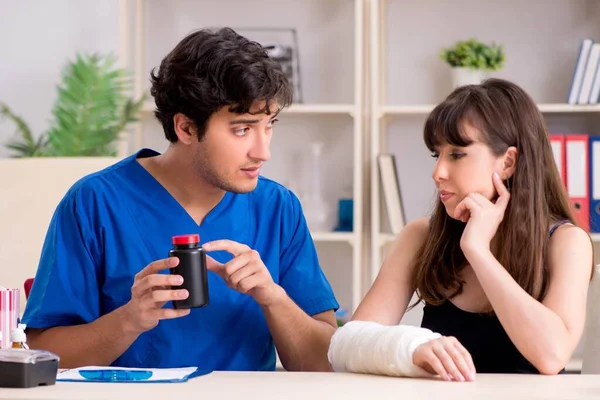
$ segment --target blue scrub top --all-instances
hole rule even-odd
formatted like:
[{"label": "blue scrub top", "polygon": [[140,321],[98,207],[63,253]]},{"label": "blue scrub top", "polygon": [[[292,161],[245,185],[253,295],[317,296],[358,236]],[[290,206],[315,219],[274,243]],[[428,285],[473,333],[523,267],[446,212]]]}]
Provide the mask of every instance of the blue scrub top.
[{"label": "blue scrub top", "polygon": [[[167,257],[172,245],[171,238],[176,235],[198,233],[202,243],[219,239],[227,239],[245,244],[259,252],[274,281],[283,287],[291,299],[307,314],[312,315],[339,307],[331,288],[319,265],[315,248],[297,197],[282,185],[260,176],[256,190],[246,194],[227,193],[199,226],[159,182],[136,161],[136,157],[147,157],[159,154],[152,150],[144,149],[110,167],[81,179],[68,192],[58,206],[52,219],[43,247],[39,266],[23,318],[29,328],[42,328],[89,323],[129,302],[135,274],[151,262]],[[275,346],[260,306],[250,296],[231,290],[217,274],[208,272],[210,304],[206,307],[192,310],[187,317],[160,321],[157,327],[140,335],[128,350],[113,363],[117,366],[156,368],[191,366],[212,370],[275,370]],[[233,258],[228,252],[210,252],[213,258],[224,263]]]}]

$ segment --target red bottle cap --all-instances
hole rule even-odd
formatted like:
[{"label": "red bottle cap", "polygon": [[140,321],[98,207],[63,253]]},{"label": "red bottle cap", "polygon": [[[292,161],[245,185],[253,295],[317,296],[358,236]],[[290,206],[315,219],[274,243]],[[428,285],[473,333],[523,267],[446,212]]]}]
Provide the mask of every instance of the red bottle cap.
[{"label": "red bottle cap", "polygon": [[181,245],[199,243],[199,235],[197,234],[190,234],[186,235],[182,235],[174,236],[172,238],[172,243],[175,245]]}]

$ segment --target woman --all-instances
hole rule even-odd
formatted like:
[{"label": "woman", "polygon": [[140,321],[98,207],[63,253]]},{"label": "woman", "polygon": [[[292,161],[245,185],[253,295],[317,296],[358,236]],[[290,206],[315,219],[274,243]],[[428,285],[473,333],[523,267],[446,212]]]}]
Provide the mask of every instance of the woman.
[{"label": "woman", "polygon": [[[370,321],[368,334],[364,325],[352,322],[337,331],[331,343],[329,357],[334,369],[395,375],[388,367],[360,360],[367,354],[390,354],[390,347],[407,338],[399,324],[415,291],[419,300],[425,302],[420,341],[409,351],[392,351],[398,363],[412,363],[420,370],[438,374],[446,380],[473,380],[475,372],[556,374],[563,370],[579,341],[584,327],[587,289],[592,271],[593,251],[589,235],[576,225],[569,209],[568,198],[555,164],[543,118],[534,102],[521,88],[505,80],[491,79],[479,85],[460,87],[432,111],[425,124],[424,141],[436,161],[433,176],[439,195],[432,217],[410,222],[397,238],[372,287],[354,314],[351,321]],[[389,328],[397,331],[394,341],[388,332],[385,346],[374,344]],[[354,346],[345,346],[352,339]]]}]

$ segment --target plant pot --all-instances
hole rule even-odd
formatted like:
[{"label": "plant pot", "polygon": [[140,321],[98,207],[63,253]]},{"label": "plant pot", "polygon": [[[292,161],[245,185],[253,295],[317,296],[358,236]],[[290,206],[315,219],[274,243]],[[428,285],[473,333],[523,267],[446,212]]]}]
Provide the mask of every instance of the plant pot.
[{"label": "plant pot", "polygon": [[20,289],[21,313],[25,306],[24,281],[35,276],[42,247],[50,221],[58,204],[72,185],[82,177],[105,168],[119,161],[117,157],[35,157],[33,158],[16,158],[0,159],[0,181],[2,185],[0,196],[0,256],[1,263],[0,274],[0,286]]},{"label": "plant pot", "polygon": [[453,67],[452,70],[452,76],[453,88],[473,84],[480,84],[486,77],[485,71],[481,70],[476,70],[464,67]]}]

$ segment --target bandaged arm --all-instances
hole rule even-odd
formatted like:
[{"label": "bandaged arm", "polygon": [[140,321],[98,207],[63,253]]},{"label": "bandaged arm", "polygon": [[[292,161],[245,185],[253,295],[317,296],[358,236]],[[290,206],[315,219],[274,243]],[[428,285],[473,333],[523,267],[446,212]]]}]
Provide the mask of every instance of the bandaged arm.
[{"label": "bandaged arm", "polygon": [[432,376],[427,371],[413,364],[413,354],[418,346],[431,340],[441,337],[441,335],[425,328],[405,325],[385,326],[374,322],[364,321],[351,321],[337,329],[331,340],[328,355],[329,362],[335,372],[348,372],[363,373],[392,376],[421,377]]}]

